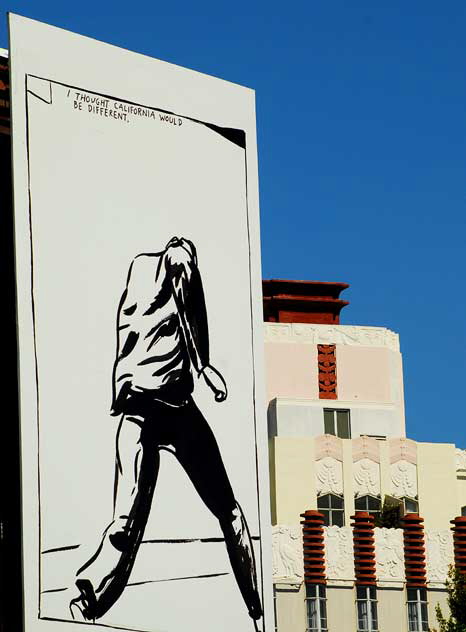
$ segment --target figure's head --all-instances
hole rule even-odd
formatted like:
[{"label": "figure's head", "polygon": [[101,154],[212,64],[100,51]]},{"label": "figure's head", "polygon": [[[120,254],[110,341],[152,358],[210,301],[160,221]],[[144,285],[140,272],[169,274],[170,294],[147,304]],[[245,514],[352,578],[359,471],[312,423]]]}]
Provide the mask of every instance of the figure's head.
[{"label": "figure's head", "polygon": [[189,240],[182,237],[180,238],[173,236],[167,244],[166,249],[170,247],[181,247],[185,249],[189,253],[196,265],[197,265],[197,256],[196,249],[193,243]]}]

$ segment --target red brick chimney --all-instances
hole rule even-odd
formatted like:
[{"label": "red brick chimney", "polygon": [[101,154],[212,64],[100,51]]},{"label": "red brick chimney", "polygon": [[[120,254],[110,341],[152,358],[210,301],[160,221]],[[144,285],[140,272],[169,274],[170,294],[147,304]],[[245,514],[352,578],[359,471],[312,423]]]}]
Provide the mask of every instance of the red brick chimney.
[{"label": "red brick chimney", "polygon": [[339,324],[339,317],[341,309],[350,303],[338,298],[342,291],[349,287],[347,283],[272,279],[263,281],[263,297],[264,319],[267,322],[296,323]]}]

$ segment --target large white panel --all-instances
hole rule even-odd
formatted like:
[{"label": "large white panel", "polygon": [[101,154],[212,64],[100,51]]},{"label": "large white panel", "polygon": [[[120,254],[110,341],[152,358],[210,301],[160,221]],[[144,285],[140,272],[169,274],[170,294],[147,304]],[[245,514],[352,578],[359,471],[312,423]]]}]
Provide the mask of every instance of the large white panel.
[{"label": "large white panel", "polygon": [[[12,15],[10,19],[15,223],[20,371],[23,506],[24,587],[26,632],[86,629],[83,616],[104,626],[138,630],[194,631],[272,629],[269,497],[266,461],[266,426],[263,390],[262,325],[254,94],[251,90]],[[259,614],[262,602],[267,616],[253,621]],[[114,471],[118,474],[114,502]]]}]

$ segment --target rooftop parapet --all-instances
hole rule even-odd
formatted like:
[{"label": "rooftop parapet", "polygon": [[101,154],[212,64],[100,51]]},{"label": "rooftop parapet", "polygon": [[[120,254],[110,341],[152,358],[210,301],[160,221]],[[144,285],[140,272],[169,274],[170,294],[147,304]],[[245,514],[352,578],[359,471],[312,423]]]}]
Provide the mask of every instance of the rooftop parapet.
[{"label": "rooftop parapet", "polygon": [[264,318],[265,322],[296,323],[339,324],[340,310],[350,302],[339,299],[339,294],[350,286],[346,283],[338,282],[327,282],[271,279],[263,281],[263,298]]}]

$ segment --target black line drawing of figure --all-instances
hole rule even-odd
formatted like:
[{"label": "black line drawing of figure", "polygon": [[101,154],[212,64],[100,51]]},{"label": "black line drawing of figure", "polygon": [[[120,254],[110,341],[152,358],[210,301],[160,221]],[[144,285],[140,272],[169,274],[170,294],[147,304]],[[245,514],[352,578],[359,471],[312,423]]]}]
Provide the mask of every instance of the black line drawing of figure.
[{"label": "black line drawing of figure", "polygon": [[165,449],[174,454],[186,472],[203,502],[219,521],[236,581],[256,630],[262,614],[251,538],[245,518],[232,490],[215,437],[192,397],[194,387],[193,372],[203,377],[218,403],[227,399],[227,388],[223,377],[210,363],[207,313],[195,247],[188,239],[173,237],[162,252],[138,255],[130,266],[126,287],[119,303],[117,319],[117,351],[113,371],[113,397],[111,414],[120,418],[117,436],[113,520],[104,533],[97,551],[77,572],[75,583],[80,595],[70,602],[71,613],[91,622],[99,619],[114,605],[127,585],[149,514],[159,469],[160,450]]}]

